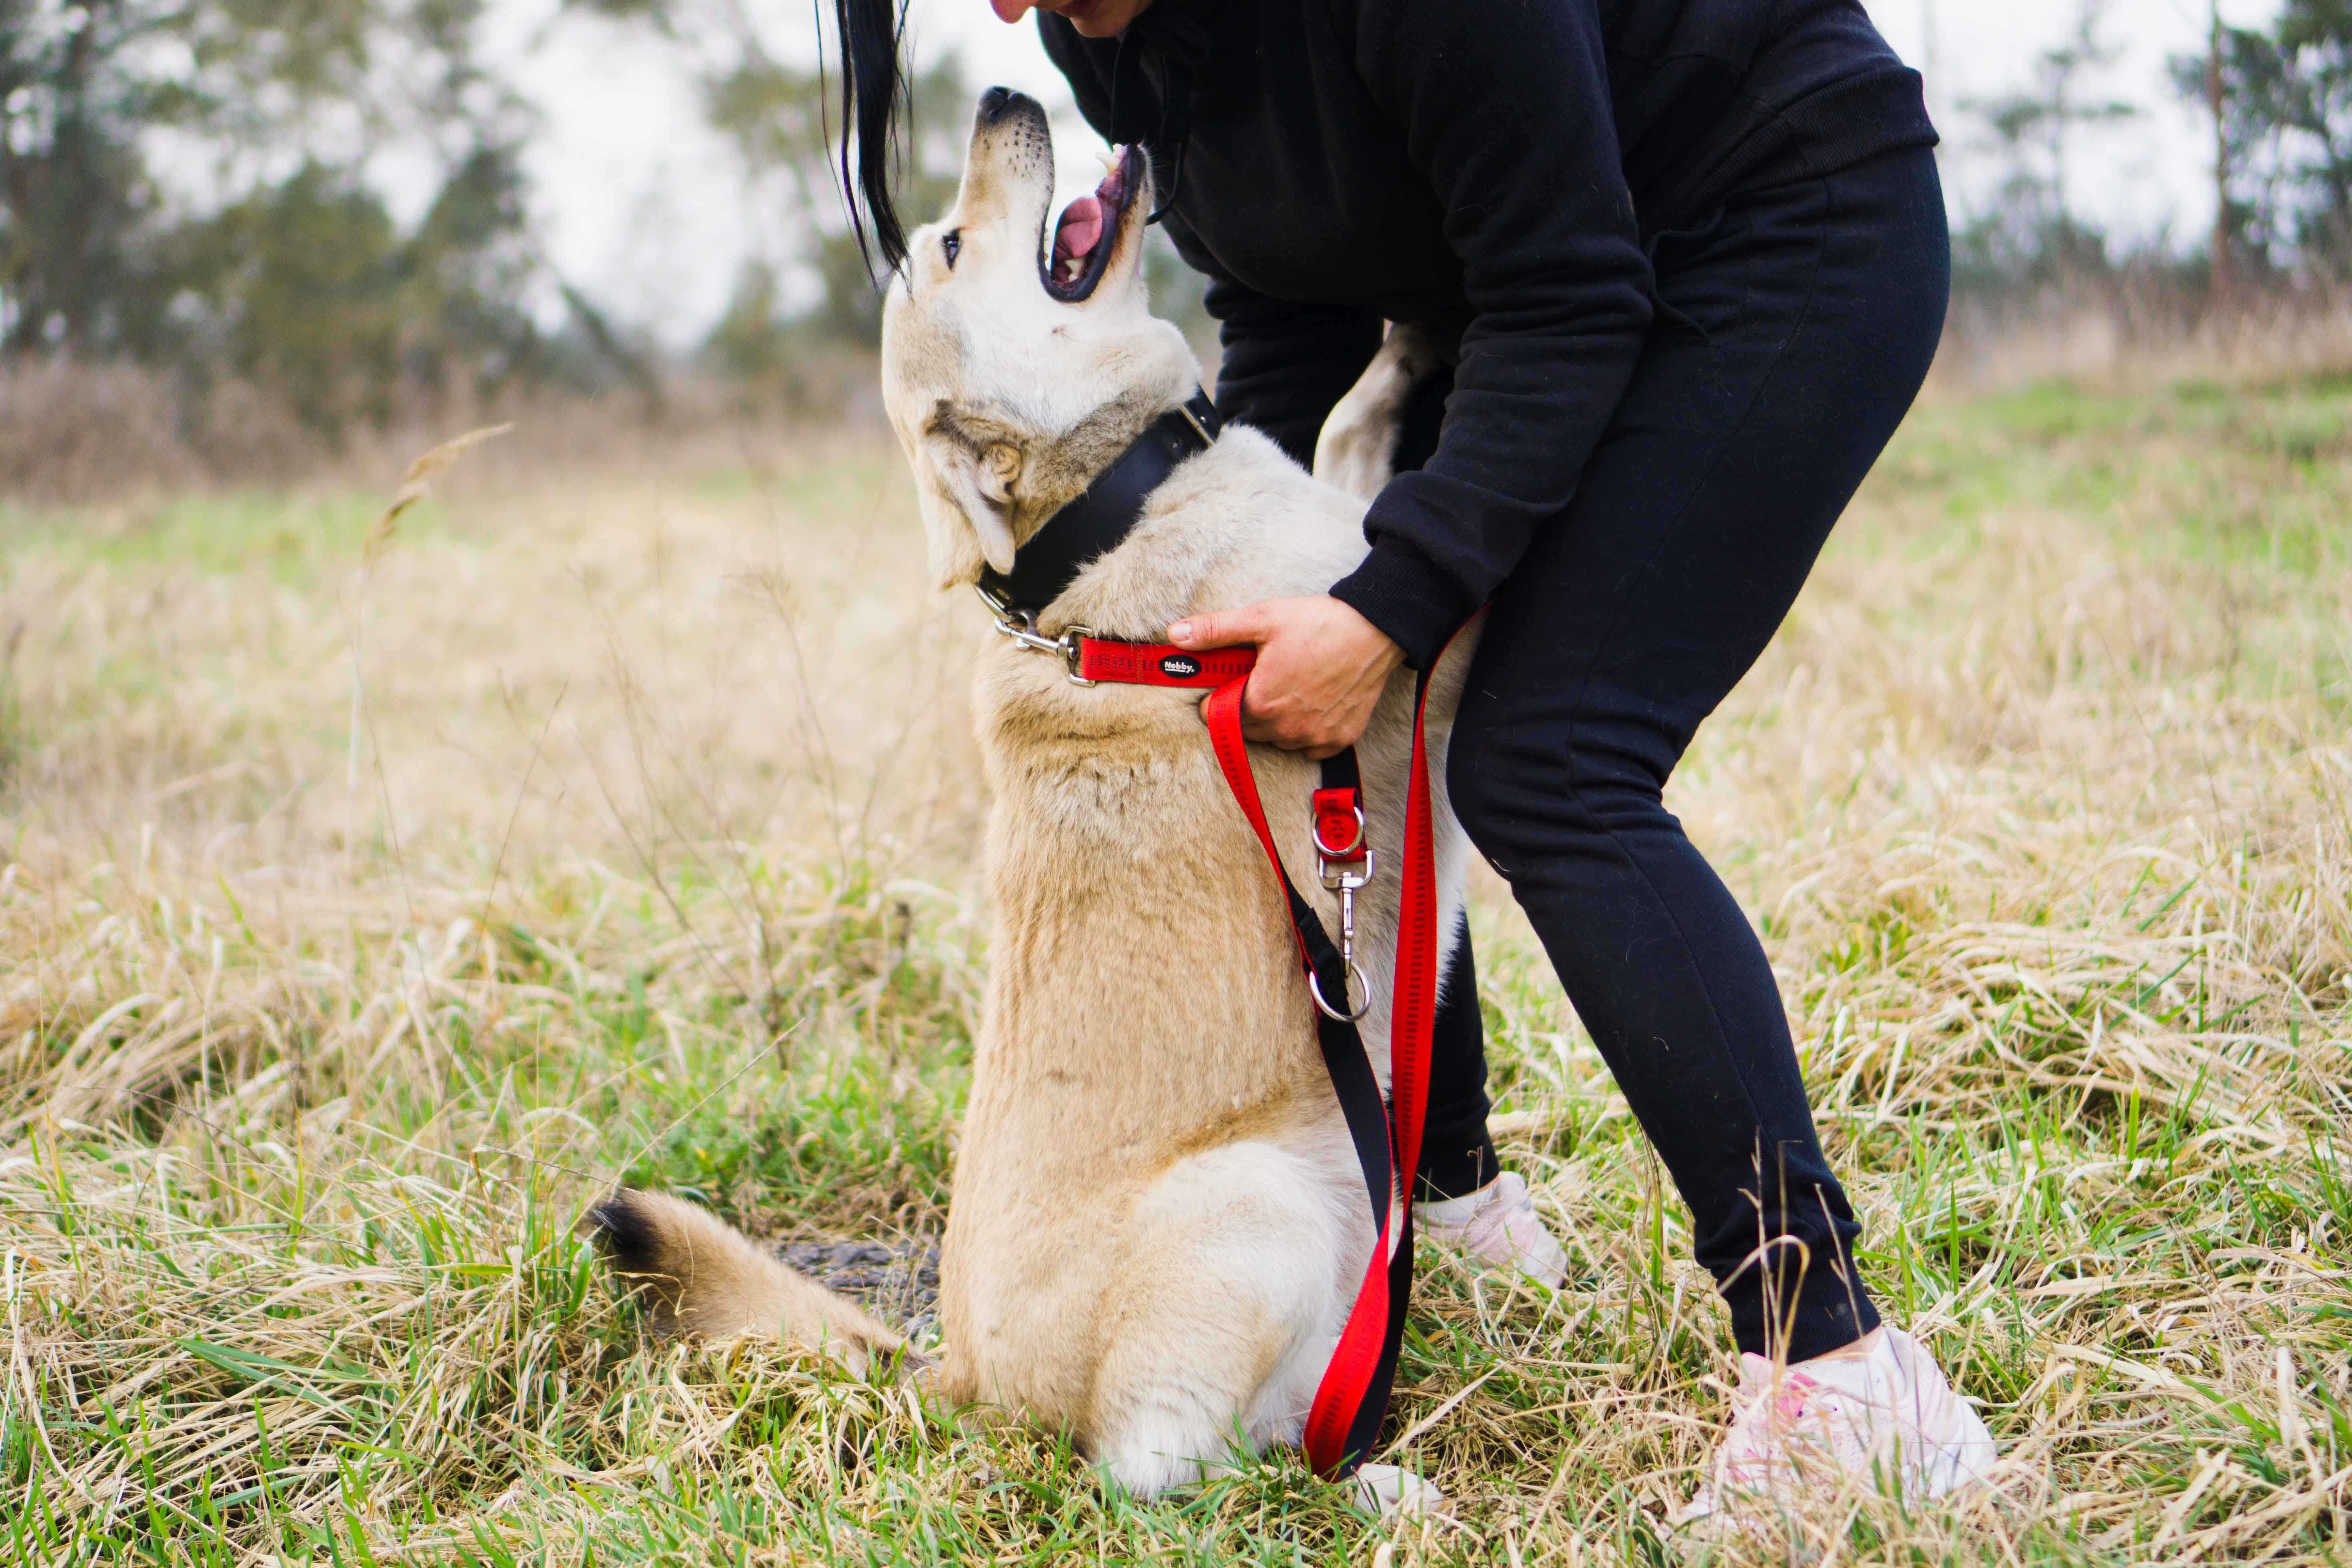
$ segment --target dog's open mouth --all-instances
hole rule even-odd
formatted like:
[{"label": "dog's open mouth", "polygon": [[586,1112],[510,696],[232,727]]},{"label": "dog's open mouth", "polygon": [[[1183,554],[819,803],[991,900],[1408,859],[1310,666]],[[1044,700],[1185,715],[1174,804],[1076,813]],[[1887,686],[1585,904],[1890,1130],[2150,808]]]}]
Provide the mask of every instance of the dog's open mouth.
[{"label": "dog's open mouth", "polygon": [[1056,300],[1077,303],[1089,298],[1106,272],[1128,212],[1142,184],[1140,153],[1132,146],[1117,151],[1112,167],[1092,194],[1075,198],[1058,217],[1049,247],[1041,258],[1042,279],[1046,291]]}]

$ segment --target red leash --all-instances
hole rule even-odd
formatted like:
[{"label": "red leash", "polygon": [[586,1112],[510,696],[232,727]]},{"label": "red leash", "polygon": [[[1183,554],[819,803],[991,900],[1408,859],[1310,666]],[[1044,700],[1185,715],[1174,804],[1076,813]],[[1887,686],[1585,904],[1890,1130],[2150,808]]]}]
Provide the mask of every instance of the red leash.
[{"label": "red leash", "polygon": [[1353,955],[1352,893],[1373,875],[1351,752],[1314,795],[1314,835],[1326,885],[1342,891],[1342,944],[1337,948],[1285,870],[1254,778],[1241,731],[1241,708],[1255,649],[1232,648],[1195,654],[1170,646],[1108,642],[1075,627],[1062,646],[1075,679],[1188,688],[1216,687],[1202,707],[1220,768],[1286,894],[1294,939],[1318,1005],[1318,1042],[1358,1153],[1380,1240],[1313,1403],[1305,1429],[1305,1448],[1314,1468],[1328,1477],[1349,1473],[1370,1454],[1387,1409],[1412,1279],[1412,1255],[1409,1192],[1423,1140],[1437,988],[1438,913],[1425,734],[1426,678],[1417,694],[1401,881],[1391,1041],[1391,1090],[1385,1103],[1350,1011],[1360,1017]]}]

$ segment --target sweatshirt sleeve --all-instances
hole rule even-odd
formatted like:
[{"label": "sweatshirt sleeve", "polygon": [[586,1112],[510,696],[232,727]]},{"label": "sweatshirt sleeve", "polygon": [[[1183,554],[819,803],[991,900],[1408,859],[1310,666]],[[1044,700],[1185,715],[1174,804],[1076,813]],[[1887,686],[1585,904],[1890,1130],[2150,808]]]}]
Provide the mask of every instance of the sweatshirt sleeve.
[{"label": "sweatshirt sleeve", "polygon": [[1360,569],[1331,590],[1396,641],[1423,668],[1519,561],[1538,527],[1565,507],[1629,383],[1651,320],[1651,270],[1640,242],[1613,123],[1598,0],[1332,0],[1361,78],[1438,195],[1471,311],[1439,447],[1423,469],[1396,477],[1375,500],[1364,525],[1372,550]]}]

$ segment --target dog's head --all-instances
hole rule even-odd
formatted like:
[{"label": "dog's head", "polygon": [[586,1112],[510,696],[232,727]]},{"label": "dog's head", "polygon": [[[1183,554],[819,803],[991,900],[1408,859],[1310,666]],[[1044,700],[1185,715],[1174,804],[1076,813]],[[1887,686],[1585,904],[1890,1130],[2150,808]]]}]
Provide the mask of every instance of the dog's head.
[{"label": "dog's head", "polygon": [[881,352],[884,407],[908,454],[917,482],[933,574],[943,587],[977,579],[983,563],[1009,572],[1017,543],[1080,491],[1157,413],[1181,401],[1197,383],[1198,366],[1180,331],[1150,316],[1141,266],[1151,183],[1147,160],[1134,148],[1118,153],[1101,185],[1055,217],[1053,142],[1043,109],[1030,98],[998,87],[982,95],[958,198],[949,214],[910,236],[908,260],[893,279],[885,302]]}]

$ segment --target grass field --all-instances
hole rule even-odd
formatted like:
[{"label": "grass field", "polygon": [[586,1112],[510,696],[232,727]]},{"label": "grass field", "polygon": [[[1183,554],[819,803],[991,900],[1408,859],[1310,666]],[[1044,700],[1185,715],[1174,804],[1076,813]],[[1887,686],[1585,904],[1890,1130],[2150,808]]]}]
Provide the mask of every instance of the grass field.
[{"label": "grass field", "polygon": [[[1687,1256],[1686,1220],[1498,884],[1481,884],[1477,919],[1507,1152],[1571,1245],[1576,1278],[1553,1300],[1474,1279],[1427,1253],[1395,1411],[1396,1450],[1451,1494],[1454,1524],[1378,1525],[1286,1458],[1149,1509],[1105,1497],[1049,1438],[960,1433],[908,1397],[761,1346],[653,1348],[607,1292],[576,1222],[615,1176],[698,1194],[761,1235],[921,1237],[941,1224],[985,942],[972,856],[982,810],[963,688],[980,615],[929,594],[900,464],[868,437],[813,437],[754,467],[453,481],[362,568],[372,496],[236,496],[0,516],[0,1553],[13,1563],[1649,1562],[1667,1555],[1654,1522],[1686,1493],[1725,1415],[1726,1322]],[[1836,1562],[2343,1562],[2352,1495],[2352,384],[2109,397],[2056,388],[1923,409],[1868,486],[1780,642],[1704,733],[1669,797],[1755,915],[1780,973],[1827,1139],[1866,1220],[1869,1279],[1981,1405],[2009,1457],[2000,1494],[1942,1511],[1865,1504],[1822,1527]]]}]

